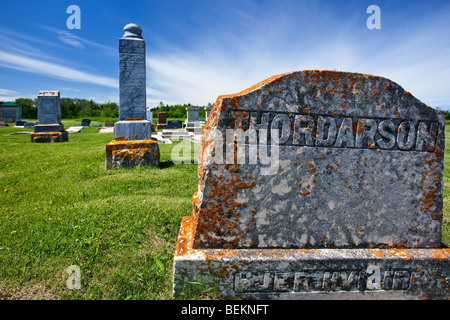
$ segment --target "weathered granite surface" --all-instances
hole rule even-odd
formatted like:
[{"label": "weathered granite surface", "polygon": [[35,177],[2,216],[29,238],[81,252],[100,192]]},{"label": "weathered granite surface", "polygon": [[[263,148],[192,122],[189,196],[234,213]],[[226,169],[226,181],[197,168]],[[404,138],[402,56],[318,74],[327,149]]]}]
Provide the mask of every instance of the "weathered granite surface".
[{"label": "weathered granite surface", "polygon": [[200,282],[200,289],[216,286],[222,296],[249,299],[448,299],[450,295],[450,251],[441,241],[444,139],[444,114],[425,105],[395,83],[385,78],[361,74],[326,71],[300,71],[275,76],[237,94],[220,96],[213,108],[203,131],[198,170],[199,182],[197,193],[193,197],[193,213],[182,220],[174,259],[174,297],[186,292]]},{"label": "weathered granite surface", "polygon": [[132,168],[138,166],[143,166],[150,165],[159,166],[160,162],[159,151],[159,147],[156,140],[136,140],[126,141],[114,140],[107,144],[106,145],[106,162],[105,164],[107,169],[111,169],[116,167],[125,168]]},{"label": "weathered granite surface", "polygon": [[66,131],[50,131],[46,132],[33,132],[30,134],[32,143],[45,143],[64,142],[68,142],[68,137],[69,133]]},{"label": "weathered granite surface", "polygon": [[151,122],[147,120],[137,120],[133,121],[119,121],[115,123],[114,130],[114,139],[119,139],[117,138],[132,140],[144,140],[151,139]]},{"label": "weathered granite surface", "polygon": [[209,107],[205,107],[205,121],[207,121],[209,117],[209,115],[212,109],[212,106],[207,106]]},{"label": "weathered granite surface", "polygon": [[33,127],[34,131],[31,135],[31,143],[39,143],[68,142],[68,132],[64,130],[64,126],[61,122],[60,91],[39,91],[38,98],[38,123]]},{"label": "weathered granite surface", "polygon": [[49,123],[47,124],[39,124],[34,126],[35,132],[49,132],[64,131],[64,125],[60,123],[52,123],[54,124]]},{"label": "weathered granite surface", "polygon": [[151,138],[152,126],[151,121],[146,120],[147,115],[146,106],[146,81],[145,42],[141,35],[142,29],[135,24],[127,24],[124,28],[125,34],[119,41],[119,93],[120,97],[119,114],[119,119],[114,126],[114,140],[106,145],[106,160],[105,165],[107,169],[118,167],[131,168],[140,165],[159,165],[160,159],[159,148],[156,141]]},{"label": "weathered granite surface", "polygon": [[153,114],[151,110],[152,109],[147,109],[146,112],[146,120],[147,120],[151,122],[152,122],[153,118]]},{"label": "weathered granite surface", "polygon": [[38,124],[61,124],[61,116],[60,95],[60,91],[46,91],[42,90],[44,91],[39,91],[38,98],[37,96],[38,102]]},{"label": "weathered granite surface", "polygon": [[158,115],[158,119],[157,124],[167,124],[167,116],[165,112],[159,112]]},{"label": "weathered granite surface", "polygon": [[137,119],[146,120],[146,83],[145,42],[141,35],[142,31],[140,27],[134,24],[129,24],[124,27],[125,34],[119,41],[119,93],[120,97],[119,112],[119,121],[130,119]]},{"label": "weathered granite surface", "polygon": [[[382,247],[437,248],[441,246],[442,196],[442,177],[444,146],[444,114],[425,105],[395,83],[385,78],[360,74],[325,71],[303,71],[276,76],[239,94],[219,97],[210,115],[203,134],[203,142],[199,157],[199,188],[193,210],[193,216],[196,222],[194,248],[333,248]],[[223,160],[215,154],[226,153],[226,130],[236,133],[241,129],[241,135],[250,137],[248,141],[238,140],[237,151]],[[271,136],[271,129],[279,129],[278,135]],[[266,157],[271,148],[274,158]],[[244,151],[239,158],[239,147]]]},{"label": "weathered granite surface", "polygon": [[[204,288],[215,289],[225,298],[258,299],[266,299],[363,300],[403,300],[434,299],[445,300],[450,299],[450,248],[434,249],[194,249],[190,248],[176,254],[174,261],[174,282],[173,293],[176,298],[184,293],[200,291]],[[179,236],[185,237],[188,223],[184,222]]]},{"label": "weathered granite surface", "polygon": [[191,106],[186,108],[187,113],[186,126],[189,127],[193,127],[201,125],[199,123],[200,120],[199,117],[199,112],[200,108],[196,106]]}]

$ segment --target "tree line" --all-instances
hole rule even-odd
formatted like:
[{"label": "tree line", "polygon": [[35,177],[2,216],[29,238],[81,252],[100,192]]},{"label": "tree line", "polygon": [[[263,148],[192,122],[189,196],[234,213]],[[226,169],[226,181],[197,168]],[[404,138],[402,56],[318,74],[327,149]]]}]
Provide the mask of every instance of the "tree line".
[{"label": "tree line", "polygon": [[[98,117],[101,118],[118,118],[119,114],[119,106],[114,102],[102,103],[97,103],[92,100],[64,97],[60,99],[61,109],[61,118],[66,119],[77,119]],[[154,118],[156,118],[158,112],[166,112],[168,118],[176,118],[185,119],[187,116],[186,108],[190,106],[190,104],[186,104],[170,105],[160,102],[158,107],[152,108]],[[37,106],[37,98],[33,99],[27,98],[17,98],[14,102],[22,107],[22,119],[38,119]],[[204,108],[200,108],[199,113],[199,117],[205,119],[205,112]]]},{"label": "tree line", "polygon": [[[114,102],[110,102],[102,104],[97,103],[92,100],[65,97],[60,99],[61,103],[61,117],[64,119],[77,119],[97,117],[104,118],[118,118],[119,114],[119,106]],[[154,118],[156,118],[158,112],[166,112],[168,118],[174,118],[185,119],[187,116],[186,108],[192,105],[190,104],[184,104],[170,105],[160,102],[158,106],[151,109],[153,113]],[[33,99],[27,98],[17,98],[14,102],[22,107],[22,119],[37,119],[37,98]],[[205,119],[205,110],[202,106],[199,111],[199,118]],[[445,119],[450,121],[450,111],[445,110]],[[211,102],[207,105],[210,106]]]},{"label": "tree line", "polygon": [[[192,105],[190,103],[186,104],[180,105],[182,104],[172,105],[165,104],[162,102],[160,102],[158,107],[155,107],[151,109],[154,118],[156,118],[159,111],[160,112],[165,112],[168,119],[169,118],[173,118],[186,119],[187,117],[187,112],[186,108]],[[199,118],[201,119],[205,119],[205,108],[201,106],[200,105],[199,114]],[[208,104],[208,106],[210,105],[212,104]]]},{"label": "tree line", "polygon": [[[90,100],[74,98],[64,98],[66,97],[60,99],[61,109],[61,118],[65,119],[88,118],[94,117],[109,118],[118,118],[119,112],[118,104],[111,102],[100,104]],[[37,104],[37,98],[33,99],[27,98],[17,98],[14,102],[22,107],[22,119],[38,119]]]}]

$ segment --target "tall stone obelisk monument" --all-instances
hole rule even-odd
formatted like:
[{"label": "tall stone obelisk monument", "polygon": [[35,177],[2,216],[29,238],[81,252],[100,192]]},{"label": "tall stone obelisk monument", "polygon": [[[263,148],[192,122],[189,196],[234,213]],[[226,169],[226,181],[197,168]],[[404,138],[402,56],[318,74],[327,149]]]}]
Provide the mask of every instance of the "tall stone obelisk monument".
[{"label": "tall stone obelisk monument", "polygon": [[139,165],[159,165],[159,148],[156,140],[151,138],[151,121],[146,120],[146,53],[145,42],[141,35],[142,30],[137,24],[127,24],[124,28],[125,33],[119,40],[119,118],[114,127],[114,140],[106,145],[106,168],[121,167],[133,167]]}]

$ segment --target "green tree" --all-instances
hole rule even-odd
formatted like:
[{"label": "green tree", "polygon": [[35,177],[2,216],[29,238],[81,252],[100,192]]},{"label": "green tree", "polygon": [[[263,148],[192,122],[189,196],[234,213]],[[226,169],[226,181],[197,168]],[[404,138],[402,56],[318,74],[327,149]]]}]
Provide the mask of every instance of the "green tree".
[{"label": "green tree", "polygon": [[100,107],[100,116],[106,118],[118,118],[119,114],[119,108],[117,104],[113,102],[109,102],[105,104],[102,104]]},{"label": "green tree", "polygon": [[22,106],[22,118],[25,119],[37,119],[38,115],[37,114],[37,106],[33,100],[28,98],[16,98],[15,103],[21,106]]},{"label": "green tree", "polygon": [[445,112],[445,118],[446,120],[450,120],[450,113],[447,109]]}]

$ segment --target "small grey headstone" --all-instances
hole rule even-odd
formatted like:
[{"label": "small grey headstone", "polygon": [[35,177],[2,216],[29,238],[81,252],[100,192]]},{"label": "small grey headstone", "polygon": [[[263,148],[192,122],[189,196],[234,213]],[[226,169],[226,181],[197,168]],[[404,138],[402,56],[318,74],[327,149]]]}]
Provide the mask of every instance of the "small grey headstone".
[{"label": "small grey headstone", "polygon": [[187,112],[186,127],[198,127],[200,122],[199,115],[199,110],[200,108],[196,106],[191,106],[186,108]]},{"label": "small grey headstone", "polygon": [[86,127],[90,127],[91,120],[89,119],[83,119],[81,122],[81,126]]},{"label": "small grey headstone", "polygon": [[182,129],[183,122],[179,120],[170,120],[167,123],[167,127],[166,125],[165,129]]},{"label": "small grey headstone", "polygon": [[158,124],[165,125],[167,124],[167,117],[165,112],[159,112],[158,115]]},{"label": "small grey headstone", "polygon": [[61,116],[60,95],[60,91],[39,91],[38,98],[38,124],[50,124],[61,123]]},{"label": "small grey headstone", "polygon": [[206,121],[208,120],[210,112],[211,112],[212,108],[212,106],[209,106],[205,108],[205,115]]},{"label": "small grey headstone", "polygon": [[151,110],[149,109],[147,109],[146,112],[146,120],[147,120],[151,122],[152,122],[153,116],[153,114]]},{"label": "small grey headstone", "polygon": [[64,126],[61,122],[61,116],[60,93],[59,91],[39,91],[38,98],[38,122],[34,127],[34,131],[31,135],[31,142],[35,143],[40,142],[46,143],[47,142],[68,142],[68,132],[64,130]]}]

